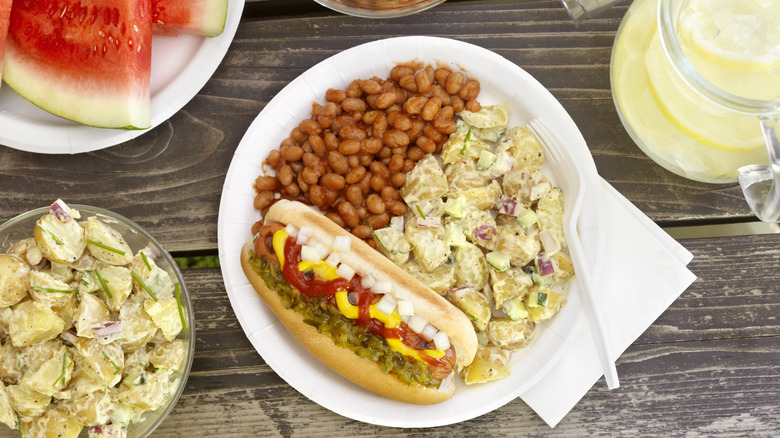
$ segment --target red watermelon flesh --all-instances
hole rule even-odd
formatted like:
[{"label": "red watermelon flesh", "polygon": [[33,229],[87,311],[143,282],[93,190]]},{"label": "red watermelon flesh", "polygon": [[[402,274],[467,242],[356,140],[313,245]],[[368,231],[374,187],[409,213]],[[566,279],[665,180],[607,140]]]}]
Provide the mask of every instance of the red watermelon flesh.
[{"label": "red watermelon flesh", "polygon": [[[0,75],[2,75],[5,46],[10,17],[11,7],[11,0],[0,0]],[[3,84],[0,82],[0,86]]]},{"label": "red watermelon flesh", "polygon": [[10,18],[3,77],[8,85],[36,105],[56,115],[81,123],[99,127],[144,129],[150,127],[150,84],[152,29],[151,22],[151,0],[14,0]]},{"label": "red watermelon flesh", "polygon": [[152,0],[153,16],[153,29],[156,34],[177,35],[181,33],[186,33],[210,37],[217,36],[223,32],[227,14],[228,0]]}]

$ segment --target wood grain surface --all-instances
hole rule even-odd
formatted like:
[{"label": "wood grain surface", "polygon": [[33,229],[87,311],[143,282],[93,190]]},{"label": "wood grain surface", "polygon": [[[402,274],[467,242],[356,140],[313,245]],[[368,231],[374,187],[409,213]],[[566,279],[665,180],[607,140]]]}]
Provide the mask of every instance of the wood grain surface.
[{"label": "wood grain surface", "polygon": [[[576,28],[558,0],[451,0],[424,13],[390,20],[370,20],[342,15],[308,0],[248,0],[235,38],[219,69],[192,101],[162,125],[129,142],[94,152],[72,155],[40,155],[0,146],[0,221],[61,198],[114,210],[141,224],[175,255],[217,254],[217,217],[222,186],[236,147],[254,118],[284,86],[320,61],[361,43],[402,35],[432,35],[466,41],[498,53],[529,72],[559,100],[577,124],[589,146],[600,174],[661,227],[754,221],[737,185],[710,185],[679,178],[655,164],[636,147],[619,121],[610,93],[609,64],[614,37],[629,2],[623,3]],[[272,371],[247,340],[230,305],[219,269],[187,269],[185,275],[195,308],[197,336],[194,366],[181,401],[154,436],[253,436],[298,437],[350,436],[471,437],[494,436],[621,436],[780,437],[780,268],[780,234],[690,239],[680,242],[695,255],[690,267],[699,279],[623,354],[617,364],[622,388],[609,392],[601,379],[555,429],[551,429],[520,399],[472,421],[433,429],[394,429],[365,424],[341,417],[306,399]],[[0,437],[19,436],[7,429],[0,428]]]},{"label": "wood grain surface", "polygon": [[698,183],[680,178],[652,162],[635,146],[620,123],[612,101],[609,80],[609,60],[615,33],[627,7],[620,5],[577,30],[558,1],[450,1],[423,13],[391,20],[371,20],[341,15],[308,1],[281,1],[248,2],[234,41],[218,70],[193,100],[162,125],[129,142],[95,152],[72,155],[47,156],[0,147],[0,196],[4,200],[0,221],[61,197],[71,202],[90,204],[117,211],[142,224],[174,253],[208,252],[216,247],[216,226],[220,192],[234,151],[249,125],[266,104],[288,83],[315,64],[350,47],[373,40],[402,35],[429,35],[459,39],[492,50],[522,67],[548,88],[575,120],[590,148],[601,175],[661,226],[747,221],[753,219],[738,187]]},{"label": "wood grain surface", "polygon": [[364,424],[333,414],[309,400],[290,387],[269,368],[248,341],[231,310],[218,269],[189,270],[185,273],[196,310],[197,352],[185,393],[168,420],[158,429],[163,436],[202,436],[230,432],[231,436],[271,436],[294,437],[329,436],[424,436],[429,437],[468,436],[703,436],[775,436],[780,429],[777,407],[780,403],[780,297],[775,272],[780,263],[780,235],[685,240],[681,243],[695,255],[690,268],[699,278],[621,357],[617,363],[622,387],[610,392],[602,378],[556,428],[551,429],[519,399],[491,413],[459,424],[430,429],[396,429]]}]

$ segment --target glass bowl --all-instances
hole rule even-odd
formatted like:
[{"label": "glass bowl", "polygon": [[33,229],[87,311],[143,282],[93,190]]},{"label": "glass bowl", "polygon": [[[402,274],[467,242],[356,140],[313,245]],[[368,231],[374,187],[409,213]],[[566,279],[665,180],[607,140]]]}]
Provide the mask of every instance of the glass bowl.
[{"label": "glass bowl", "polygon": [[319,4],[336,11],[349,15],[366,18],[392,18],[410,15],[433,7],[444,2],[446,0],[314,0]]},{"label": "glass bowl", "polygon": [[[165,248],[153,237],[136,223],[116,213],[97,207],[75,204],[67,204],[72,209],[78,210],[81,215],[80,222],[92,216],[96,217],[113,228],[121,234],[134,253],[147,246],[157,256],[154,260],[158,267],[166,271],[172,280],[179,283],[182,306],[187,324],[187,331],[182,331],[176,338],[183,340],[185,356],[181,362],[179,370],[171,376],[173,388],[169,401],[157,410],[146,412],[139,421],[128,426],[127,434],[128,438],[144,438],[149,436],[165,419],[173,409],[184,389],[193,362],[195,333],[194,332],[194,314],[191,301],[182,274],[174,260]],[[41,217],[48,213],[49,207],[43,207],[29,211],[11,219],[0,226],[0,254],[5,254],[13,244],[23,239],[32,237],[36,222]],[[87,427],[84,427],[78,437],[88,437]]]}]

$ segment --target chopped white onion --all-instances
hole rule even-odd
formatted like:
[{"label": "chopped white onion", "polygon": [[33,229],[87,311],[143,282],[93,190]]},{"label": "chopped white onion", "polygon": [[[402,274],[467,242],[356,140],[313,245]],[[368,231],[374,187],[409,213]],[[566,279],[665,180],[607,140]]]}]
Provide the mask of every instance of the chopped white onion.
[{"label": "chopped white onion", "polygon": [[331,252],[325,260],[325,262],[329,265],[333,267],[337,267],[341,260],[341,255],[337,252]]},{"label": "chopped white onion", "polygon": [[367,274],[361,277],[361,286],[364,288],[369,289],[373,287],[376,283],[376,280],[369,274]]},{"label": "chopped white onion", "polygon": [[441,219],[437,217],[428,217],[425,219],[417,218],[417,227],[424,228],[436,228],[441,226]]},{"label": "chopped white onion", "polygon": [[65,223],[72,219],[71,214],[71,210],[63,200],[57,199],[50,207],[49,212],[62,222]]},{"label": "chopped white onion", "polygon": [[78,337],[73,331],[69,330],[62,332],[60,336],[65,341],[71,344],[75,344],[76,340],[77,341]]},{"label": "chopped white onion", "polygon": [[377,310],[388,316],[392,315],[392,314],[395,309],[397,303],[395,299],[389,294],[385,294],[376,305],[376,310]]},{"label": "chopped white onion", "polygon": [[410,321],[411,316],[407,315],[402,315],[401,318],[402,321],[408,325],[409,319]]},{"label": "chopped white onion", "polygon": [[553,234],[548,230],[544,230],[539,233],[539,238],[544,248],[544,251],[547,255],[551,256],[560,251],[561,248],[559,243]]},{"label": "chopped white onion", "polygon": [[351,240],[349,236],[335,236],[333,243],[333,249],[337,251],[344,252],[350,251],[351,244]]},{"label": "chopped white onion", "polygon": [[398,230],[402,232],[404,231],[404,216],[394,216],[390,221],[390,227],[394,229]]},{"label": "chopped white onion", "polygon": [[448,337],[446,333],[440,331],[433,336],[433,341],[435,346],[437,350],[447,350],[450,346],[450,342]]},{"label": "chopped white onion", "polygon": [[433,339],[434,336],[438,333],[438,329],[429,323],[424,327],[424,328],[420,334],[421,338],[425,340],[425,341],[429,341]]},{"label": "chopped white onion", "polygon": [[302,261],[313,263],[317,263],[321,261],[321,255],[318,249],[315,247],[307,245],[303,245],[301,249],[301,257]]},{"label": "chopped white onion", "polygon": [[306,226],[302,226],[298,232],[296,243],[301,245],[306,243],[312,235],[313,231],[312,227]]},{"label": "chopped white onion", "polygon": [[336,268],[336,273],[338,276],[343,278],[347,280],[351,280],[355,274],[355,270],[351,267],[345,263],[341,263],[337,269]]},{"label": "chopped white onion", "polygon": [[428,322],[425,318],[417,314],[411,316],[407,324],[411,330],[412,330],[416,333],[420,334],[424,329]]},{"label": "chopped white onion", "polygon": [[414,314],[414,310],[413,303],[408,300],[398,300],[397,310],[400,316],[411,316]]},{"label": "chopped white onion", "polygon": [[385,294],[389,293],[392,289],[392,283],[389,281],[378,281],[372,288],[372,292],[379,294]]},{"label": "chopped white onion", "polygon": [[297,237],[298,235],[298,230],[294,225],[290,224],[288,224],[284,229],[287,234],[292,237]]}]

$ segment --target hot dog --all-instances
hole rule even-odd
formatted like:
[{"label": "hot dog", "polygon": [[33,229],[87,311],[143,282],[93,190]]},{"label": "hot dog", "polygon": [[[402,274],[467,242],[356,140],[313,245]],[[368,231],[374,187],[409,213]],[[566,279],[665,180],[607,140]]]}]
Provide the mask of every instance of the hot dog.
[{"label": "hot dog", "polygon": [[245,244],[241,256],[241,263],[246,276],[258,294],[293,336],[323,363],[347,379],[382,396],[413,404],[434,404],[448,399],[454,391],[453,375],[473,360],[477,349],[476,333],[467,317],[440,295],[420,283],[369,246],[311,208],[295,201],[280,200],[271,207],[264,219],[264,224],[253,240]]}]

